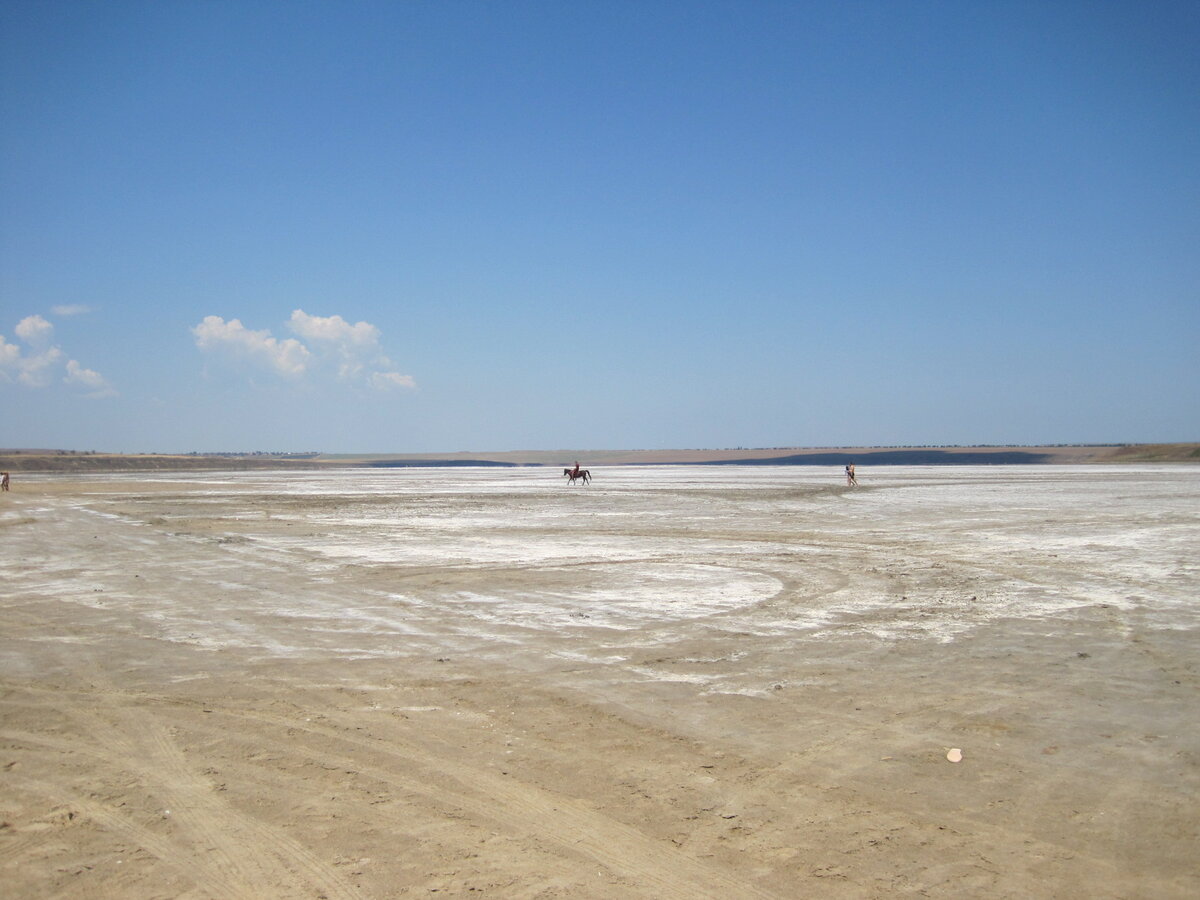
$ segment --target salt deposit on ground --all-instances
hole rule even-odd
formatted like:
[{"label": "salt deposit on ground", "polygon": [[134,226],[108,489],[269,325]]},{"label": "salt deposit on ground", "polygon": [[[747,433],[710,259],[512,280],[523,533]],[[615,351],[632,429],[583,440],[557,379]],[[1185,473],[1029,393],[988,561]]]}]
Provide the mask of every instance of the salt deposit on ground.
[{"label": "salt deposit on ground", "polygon": [[[676,871],[682,896],[890,896],[899,891],[945,896],[1189,896],[1198,885],[1194,853],[1200,746],[1195,638],[1200,622],[1200,466],[860,467],[858,488],[846,488],[840,470],[799,467],[593,467],[593,484],[569,486],[553,469],[421,469],[20,476],[0,507],[4,557],[0,667],[13,772],[8,881],[22,897],[68,891],[63,870],[90,871],[92,895],[302,895],[315,885],[332,897],[491,886],[500,895],[667,896]],[[42,857],[29,841],[73,803],[91,825]],[[171,832],[146,831],[134,811],[147,795],[173,811]],[[148,850],[137,867],[107,868],[113,835]],[[377,807],[342,790],[346,781],[366,798],[378,783],[397,812],[380,832]],[[349,877],[330,853],[395,860]],[[190,851],[224,829],[238,837],[217,860]],[[386,848],[407,841],[412,867]],[[263,761],[236,742],[272,748]],[[481,852],[476,831],[501,836]]]}]

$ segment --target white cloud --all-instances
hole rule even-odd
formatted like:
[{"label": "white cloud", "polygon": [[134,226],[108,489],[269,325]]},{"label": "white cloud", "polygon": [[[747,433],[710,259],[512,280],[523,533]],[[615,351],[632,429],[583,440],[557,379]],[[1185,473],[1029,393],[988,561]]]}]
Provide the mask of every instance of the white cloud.
[{"label": "white cloud", "polygon": [[267,330],[257,331],[249,330],[236,318],[227,322],[220,316],[207,316],[201,323],[191,329],[200,350],[224,350],[266,365],[280,374],[290,377],[297,377],[305,373],[312,353],[296,339],[277,340]]},{"label": "white cloud", "polygon": [[77,361],[68,359],[60,347],[52,344],[53,326],[39,314],[24,317],[15,327],[15,333],[26,346],[9,342],[0,334],[0,382],[9,383],[17,382],[29,388],[46,388],[59,381],[85,390],[90,397],[111,396],[117,393],[103,376],[93,370],[83,368]]},{"label": "white cloud", "polygon": [[63,317],[67,317],[85,314],[91,312],[91,308],[82,304],[65,304],[51,307],[51,312],[56,316]]},{"label": "white cloud", "polygon": [[282,374],[294,376],[310,374],[317,378],[322,374],[340,381],[363,384],[381,390],[416,387],[413,377],[390,370],[394,365],[380,350],[381,331],[374,325],[363,320],[352,325],[339,315],[325,317],[310,315],[299,308],[292,312],[287,325],[308,343],[295,339],[277,340],[268,330],[258,331],[247,330],[238,319],[225,320],[217,316],[209,316],[192,329],[198,347],[202,350],[224,349],[268,365]]},{"label": "white cloud", "polygon": [[39,315],[32,315],[20,320],[15,329],[16,335],[32,347],[43,347],[48,345],[53,333],[53,325]]},{"label": "white cloud", "polygon": [[66,375],[63,379],[65,383],[77,385],[87,389],[92,396],[110,396],[116,393],[106,379],[95,371],[82,367],[76,360],[70,359],[66,365]]},{"label": "white cloud", "polygon": [[18,380],[25,386],[38,388],[47,387],[56,380],[58,366],[65,354],[57,347],[51,347],[31,355],[23,355],[18,362]]},{"label": "white cloud", "polygon": [[16,367],[17,363],[21,356],[20,348],[16,344],[10,343],[5,339],[3,335],[0,335],[0,372]]},{"label": "white cloud", "polygon": [[412,376],[405,375],[395,372],[374,372],[369,379],[370,386],[379,390],[402,389],[410,389],[415,388],[415,381]]},{"label": "white cloud", "polygon": [[336,345],[343,350],[373,348],[379,345],[380,332],[377,327],[364,321],[351,325],[339,315],[321,317],[308,315],[302,309],[293,310],[289,325],[294,332],[311,341],[328,342]]},{"label": "white cloud", "polygon": [[411,377],[379,371],[393,364],[380,351],[380,329],[364,320],[352,325],[339,315],[324,317],[310,315],[298,309],[293,311],[289,324],[293,331],[310,341],[315,352],[336,360],[337,379],[344,381],[354,381],[362,379],[374,387],[395,386],[391,377],[412,382]]}]

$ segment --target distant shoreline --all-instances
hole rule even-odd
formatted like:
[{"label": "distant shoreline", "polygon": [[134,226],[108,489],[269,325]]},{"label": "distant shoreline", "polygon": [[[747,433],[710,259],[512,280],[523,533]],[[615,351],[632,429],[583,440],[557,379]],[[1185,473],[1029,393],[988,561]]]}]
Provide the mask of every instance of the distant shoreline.
[{"label": "distant shoreline", "polygon": [[544,467],[570,466],[578,459],[583,466],[652,465],[840,466],[852,461],[859,465],[959,465],[1177,463],[1200,463],[1200,443],[1103,445],[886,447],[633,450],[556,450],[391,454],[115,454],[61,450],[0,450],[0,470],[15,472],[88,472],[295,469],[346,467],[367,468],[455,467]]}]

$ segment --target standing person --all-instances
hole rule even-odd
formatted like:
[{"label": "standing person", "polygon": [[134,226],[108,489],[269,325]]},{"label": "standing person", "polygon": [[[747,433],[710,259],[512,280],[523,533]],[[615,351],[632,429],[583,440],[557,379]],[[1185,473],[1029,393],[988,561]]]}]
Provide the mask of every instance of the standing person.
[{"label": "standing person", "polygon": [[845,473],[847,486],[851,486],[853,484],[852,477],[852,465],[848,463],[845,466]]},{"label": "standing person", "polygon": [[10,490],[10,476],[8,472],[2,472],[0,475],[0,489],[6,492]]},{"label": "standing person", "polygon": [[852,462],[848,465],[848,469],[849,483],[853,486],[857,486],[857,482],[856,475],[855,466]]}]

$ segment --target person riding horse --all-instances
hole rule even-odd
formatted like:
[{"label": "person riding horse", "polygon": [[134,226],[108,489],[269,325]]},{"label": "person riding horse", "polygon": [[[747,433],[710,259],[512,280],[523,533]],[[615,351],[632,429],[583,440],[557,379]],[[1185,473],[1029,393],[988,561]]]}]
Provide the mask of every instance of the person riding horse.
[{"label": "person riding horse", "polygon": [[589,470],[580,468],[577,460],[573,469],[564,468],[563,475],[569,479],[569,483],[573,483],[577,480],[582,480],[585,485],[591,481]]}]

